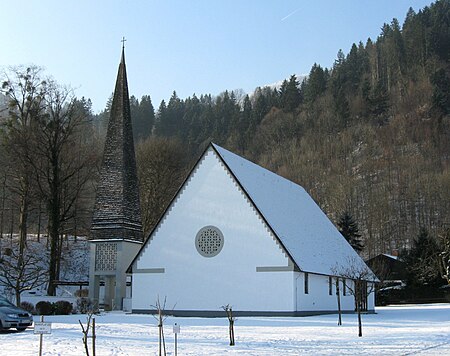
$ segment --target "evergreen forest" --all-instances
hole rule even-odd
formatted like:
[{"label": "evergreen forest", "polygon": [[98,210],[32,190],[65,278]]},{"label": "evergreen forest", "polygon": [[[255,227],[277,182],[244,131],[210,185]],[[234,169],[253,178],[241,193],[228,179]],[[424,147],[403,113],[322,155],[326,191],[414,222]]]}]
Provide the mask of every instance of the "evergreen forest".
[{"label": "evergreen forest", "polygon": [[[137,132],[139,150],[138,163],[143,160],[145,146],[170,144],[173,151],[165,165],[186,165],[187,171],[211,140],[303,186],[336,224],[343,213],[348,212],[357,223],[365,247],[362,253],[367,257],[409,248],[423,227],[435,236],[449,228],[450,197],[449,144],[450,132],[450,2],[440,0],[416,13],[410,8],[402,25],[394,18],[390,24],[383,24],[379,37],[353,44],[348,53],[339,50],[332,68],[325,68],[315,62],[305,80],[299,81],[294,74],[278,88],[262,87],[247,95],[240,91],[225,91],[214,98],[211,94],[195,95],[181,100],[175,90],[167,102],[162,100],[155,113],[148,96],[132,100],[132,112],[136,112],[134,128],[145,126],[145,131]],[[165,199],[158,200],[157,212],[168,202],[182,178],[183,174]],[[108,112],[107,107],[98,120]]]},{"label": "evergreen forest", "polygon": [[[149,95],[130,98],[140,189],[144,234],[150,232],[198,158],[212,141],[304,187],[341,231],[352,235],[352,244],[365,258],[416,248],[420,235],[438,241],[450,233],[450,0],[438,0],[417,12],[410,8],[402,25],[397,19],[382,25],[379,37],[354,43],[346,52],[339,48],[333,67],[327,68],[316,62],[303,79],[293,75],[278,86],[257,87],[252,94],[239,90],[226,90],[218,95],[204,94],[180,98],[174,89],[171,97],[154,106]],[[88,235],[111,99],[101,113],[93,115],[91,100],[76,98],[73,93],[45,76],[41,68],[19,66],[2,73],[0,105],[1,128],[0,163],[0,240],[6,245],[5,236],[19,235],[19,259],[25,250],[27,234],[46,235],[50,256],[50,280],[59,280],[59,264],[64,258],[63,248],[65,235]],[[49,286],[49,295],[54,293],[53,286]]]}]

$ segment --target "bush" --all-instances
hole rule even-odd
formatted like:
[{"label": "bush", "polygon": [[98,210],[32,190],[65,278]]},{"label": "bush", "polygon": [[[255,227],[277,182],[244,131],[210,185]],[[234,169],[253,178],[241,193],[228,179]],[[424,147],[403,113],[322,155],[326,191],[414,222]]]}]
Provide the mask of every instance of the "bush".
[{"label": "bush", "polygon": [[444,291],[444,297],[446,300],[446,301],[450,303],[450,285],[446,285],[440,288]]},{"label": "bush", "polygon": [[35,308],[38,315],[52,315],[53,313],[53,308],[52,303],[51,303],[47,301],[41,301],[36,304]]},{"label": "bush", "polygon": [[77,301],[77,309],[79,313],[85,314],[89,312],[94,310],[94,303],[88,298],[78,298]]},{"label": "bush", "polygon": [[78,289],[80,290],[76,290],[74,294],[77,297],[81,297],[85,298],[88,297],[89,291],[88,289]]},{"label": "bush", "polygon": [[54,314],[59,315],[68,315],[72,313],[73,307],[71,303],[67,301],[61,300],[54,303]]},{"label": "bush", "polygon": [[33,304],[29,302],[23,301],[20,304],[20,308],[24,309],[25,310],[30,313],[34,314],[35,313],[35,309]]}]

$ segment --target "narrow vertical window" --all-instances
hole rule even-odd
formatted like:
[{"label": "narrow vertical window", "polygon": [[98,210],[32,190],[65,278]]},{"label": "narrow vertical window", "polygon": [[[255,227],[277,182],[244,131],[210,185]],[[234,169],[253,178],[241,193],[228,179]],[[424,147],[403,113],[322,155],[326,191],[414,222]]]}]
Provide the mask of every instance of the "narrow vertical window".
[{"label": "narrow vertical window", "polygon": [[346,296],[346,280],[344,277],[342,281],[343,281],[343,296]]},{"label": "narrow vertical window", "polygon": [[304,277],[304,292],[305,294],[309,294],[309,274],[305,272],[304,275],[305,279]]},{"label": "narrow vertical window", "polygon": [[330,275],[328,281],[328,290],[330,297],[332,294],[333,279]]}]

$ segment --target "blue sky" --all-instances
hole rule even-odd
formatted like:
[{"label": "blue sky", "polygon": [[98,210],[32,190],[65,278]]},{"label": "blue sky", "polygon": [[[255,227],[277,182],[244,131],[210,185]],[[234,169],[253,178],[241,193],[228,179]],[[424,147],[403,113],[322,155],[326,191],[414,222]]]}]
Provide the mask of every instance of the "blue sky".
[{"label": "blue sky", "polygon": [[182,98],[195,94],[211,93],[215,95],[225,90],[242,89],[250,93],[255,87],[279,81],[293,74],[307,74],[314,62],[326,67],[331,66],[340,48],[347,54],[353,42],[366,41],[368,37],[376,39],[384,22],[390,22],[395,16],[402,24],[409,6],[417,11],[432,2],[419,0],[314,0],[306,1],[284,0],[159,0],[90,0],[65,1],[59,0],[15,0],[2,2],[0,18],[1,23],[0,40],[1,47],[0,66],[35,64],[42,67],[59,82],[73,87],[77,96],[91,97],[95,113],[103,109],[113,89],[120,56],[122,35],[126,38],[126,60],[130,93],[138,97],[149,93],[156,110],[162,99],[168,100],[173,90]]}]

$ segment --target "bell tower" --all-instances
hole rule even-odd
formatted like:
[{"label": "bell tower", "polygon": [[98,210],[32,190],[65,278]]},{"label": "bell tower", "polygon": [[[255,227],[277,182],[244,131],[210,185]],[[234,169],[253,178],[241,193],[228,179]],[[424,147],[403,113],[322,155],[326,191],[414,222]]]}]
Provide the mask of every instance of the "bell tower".
[{"label": "bell tower", "polygon": [[132,127],[125,61],[124,46],[122,46],[122,54],[118,72],[108,126],[105,144],[90,233],[90,261],[89,284],[89,298],[97,303],[100,298],[100,284],[104,284],[104,302],[106,310],[119,310],[123,308],[123,300],[126,296],[126,269],[142,245],[143,239],[139,194]]}]

